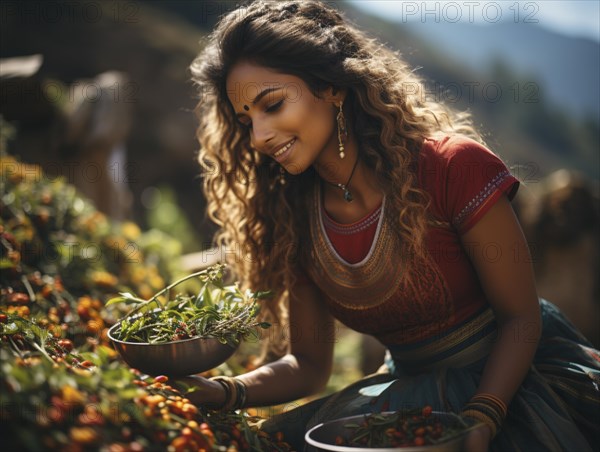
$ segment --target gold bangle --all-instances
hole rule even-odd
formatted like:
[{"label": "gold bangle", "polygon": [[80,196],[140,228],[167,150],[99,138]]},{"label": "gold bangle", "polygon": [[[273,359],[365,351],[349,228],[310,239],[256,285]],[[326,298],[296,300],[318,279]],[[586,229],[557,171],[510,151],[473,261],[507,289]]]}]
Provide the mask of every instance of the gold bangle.
[{"label": "gold bangle", "polygon": [[489,393],[478,393],[472,397],[471,401],[482,400],[486,400],[490,401],[496,405],[500,410],[503,416],[506,417],[507,413],[507,406],[504,401],[503,401],[498,397],[493,394]]},{"label": "gold bangle", "polygon": [[220,384],[220,385],[223,389],[225,393],[225,398],[222,404],[214,406],[211,403],[210,408],[216,410],[221,410],[229,401],[231,397],[231,393],[230,392],[229,387],[224,381],[216,379],[211,379],[209,380],[215,381]]},{"label": "gold bangle", "polygon": [[225,377],[227,378],[227,382],[230,386],[230,388],[232,395],[228,404],[224,406],[223,410],[226,411],[231,411],[235,409],[235,406],[237,402],[238,396],[238,388],[234,380],[230,377]]},{"label": "gold bangle", "polygon": [[233,379],[237,387],[238,393],[238,397],[235,404],[235,409],[243,409],[246,404],[247,395],[246,390],[246,386],[243,382],[235,378]]},{"label": "gold bangle", "polygon": [[244,383],[238,379],[226,376],[218,376],[210,378],[209,380],[216,381],[222,385],[226,394],[225,402],[217,409],[221,411],[235,411],[244,407],[246,403],[246,387]]},{"label": "gold bangle", "polygon": [[472,418],[480,421],[490,428],[491,432],[491,438],[494,438],[497,432],[497,427],[494,421],[487,415],[480,411],[471,409],[467,409],[461,413],[462,416]]},{"label": "gold bangle", "polygon": [[475,402],[472,401],[463,407],[463,411],[473,410],[480,411],[494,421],[498,429],[502,424],[504,419],[502,415],[496,408],[488,403],[484,403],[475,401]]},{"label": "gold bangle", "polygon": [[231,410],[236,403],[238,397],[237,386],[233,378],[225,376],[217,376],[212,378],[209,380],[216,381],[224,387],[226,394],[226,398],[223,404],[219,409],[221,411],[227,411]]}]

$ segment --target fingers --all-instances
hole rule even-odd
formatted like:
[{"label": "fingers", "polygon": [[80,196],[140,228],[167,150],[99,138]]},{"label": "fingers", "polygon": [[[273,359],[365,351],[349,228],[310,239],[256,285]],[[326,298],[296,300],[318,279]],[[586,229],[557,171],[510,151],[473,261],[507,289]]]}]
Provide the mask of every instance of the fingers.
[{"label": "fingers", "polygon": [[470,432],[465,440],[464,447],[465,452],[487,452],[488,450],[491,434],[490,428],[484,425]]}]

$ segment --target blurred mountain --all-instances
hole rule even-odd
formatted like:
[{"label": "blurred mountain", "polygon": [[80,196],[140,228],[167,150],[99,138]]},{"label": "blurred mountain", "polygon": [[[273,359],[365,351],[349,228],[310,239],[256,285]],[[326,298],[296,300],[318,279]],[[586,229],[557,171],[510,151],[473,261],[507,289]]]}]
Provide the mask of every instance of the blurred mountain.
[{"label": "blurred mountain", "polygon": [[568,37],[548,30],[532,23],[517,23],[508,21],[495,24],[480,25],[460,22],[455,23],[426,21],[422,23],[411,22],[404,24],[406,28],[429,44],[436,45],[440,51],[459,62],[465,64],[477,74],[498,60],[503,61],[518,74],[535,78],[547,95],[550,102],[558,104],[580,117],[592,116],[596,121],[600,121],[600,43],[588,39]]},{"label": "blurred mountain", "polygon": [[[7,80],[1,90],[0,114],[17,125],[20,134],[12,144],[12,150],[25,160],[31,148],[45,149],[43,158],[75,160],[74,156],[65,153],[64,144],[55,138],[58,129],[50,124],[60,122],[61,100],[83,90],[94,96],[94,82],[80,82],[106,71],[121,71],[130,81],[114,88],[115,102],[130,102],[132,110],[132,126],[126,145],[130,173],[127,179],[134,201],[133,218],[144,226],[148,207],[143,203],[147,188],[167,184],[176,190],[177,199],[201,237],[212,236],[211,224],[205,217],[196,153],[194,106],[198,95],[190,80],[189,65],[201,48],[202,43],[220,16],[235,7],[236,2],[165,1],[115,2],[89,3],[102,8],[97,16],[86,17],[79,3],[66,1],[15,1],[3,17],[0,29],[0,58],[41,54],[44,62],[31,82],[44,89],[59,87],[60,96],[38,93],[29,87],[29,81]],[[459,110],[470,110],[492,149],[502,157],[525,183],[533,183],[558,168],[575,169],[594,179],[599,179],[598,151],[600,134],[597,118],[575,115],[550,95],[551,87],[539,77],[512,63],[505,57],[489,58],[474,68],[460,53],[472,54],[472,42],[486,38],[487,31],[471,36],[471,43],[455,44],[456,54],[445,49],[444,43],[452,38],[447,35],[430,42],[406,24],[401,25],[366,15],[341,2],[336,2],[359,26],[399,51],[428,83],[428,94]],[[569,59],[552,56],[559,45],[550,41],[547,50],[530,51],[531,61],[555,59],[564,65],[565,74],[580,72]],[[580,78],[565,82],[567,94],[584,90],[592,102],[599,84]],[[53,7],[64,13],[57,17],[44,15],[44,10]],[[501,87],[503,93],[498,97],[490,88]]]},{"label": "blurred mountain", "polygon": [[544,176],[557,169],[566,168],[577,170],[596,181],[600,180],[600,145],[598,44],[583,39],[571,38],[549,32],[532,24],[502,24],[483,26],[443,23],[398,23],[375,16],[353,7],[351,2],[341,2],[348,17],[360,27],[398,51],[405,60],[414,67],[425,81],[427,96],[458,110],[471,111],[476,125],[484,135],[489,146],[505,160],[524,183],[536,183]]}]

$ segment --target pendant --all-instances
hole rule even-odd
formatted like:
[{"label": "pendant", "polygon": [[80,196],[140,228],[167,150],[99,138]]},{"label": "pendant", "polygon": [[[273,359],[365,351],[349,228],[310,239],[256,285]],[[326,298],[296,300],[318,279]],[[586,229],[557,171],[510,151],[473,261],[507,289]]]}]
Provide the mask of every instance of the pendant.
[{"label": "pendant", "polygon": [[353,197],[350,191],[346,188],[345,190],[344,188],[344,192],[343,196],[345,201],[349,203],[353,201]]},{"label": "pendant", "polygon": [[339,183],[338,184],[334,184],[343,191],[343,197],[345,201],[349,203],[353,201],[353,197],[350,191],[347,187],[346,185]]}]

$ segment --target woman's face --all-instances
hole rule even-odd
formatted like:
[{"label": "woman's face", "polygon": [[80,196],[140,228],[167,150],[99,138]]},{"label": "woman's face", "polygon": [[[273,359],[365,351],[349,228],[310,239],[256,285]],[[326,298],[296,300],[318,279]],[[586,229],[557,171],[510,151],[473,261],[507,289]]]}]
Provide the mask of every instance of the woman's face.
[{"label": "woman's face", "polygon": [[335,126],[335,119],[339,97],[332,96],[330,90],[325,92],[322,99],[315,97],[304,82],[296,76],[279,73],[267,68],[246,62],[240,62],[233,67],[227,78],[227,94],[242,127],[249,131],[251,144],[257,151],[274,159],[292,174],[299,174],[315,163],[323,162],[337,157],[338,147],[337,130]]}]

